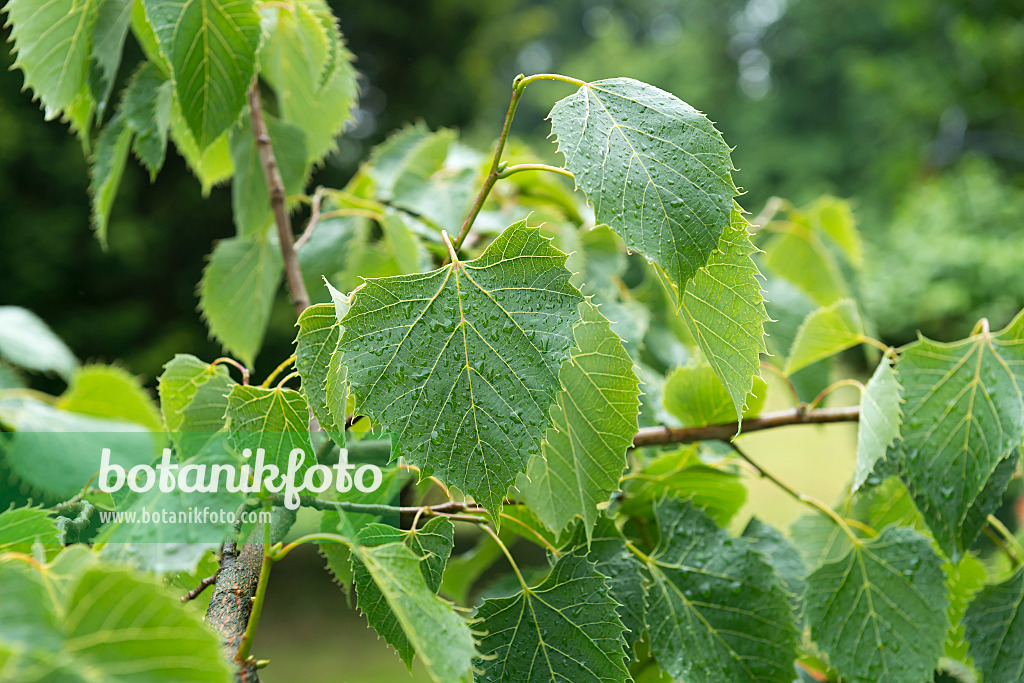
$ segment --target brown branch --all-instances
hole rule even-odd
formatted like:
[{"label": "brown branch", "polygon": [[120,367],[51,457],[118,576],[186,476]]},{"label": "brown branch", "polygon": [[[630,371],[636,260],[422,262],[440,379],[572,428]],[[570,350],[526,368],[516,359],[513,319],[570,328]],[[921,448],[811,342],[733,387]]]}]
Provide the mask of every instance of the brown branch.
[{"label": "brown branch", "polygon": [[[234,543],[227,543],[224,547],[213,595],[206,616],[206,621],[221,637],[225,654],[228,660],[232,660],[236,654],[249,620],[263,560],[263,545],[259,543],[246,543],[239,551]],[[247,662],[242,664],[236,678],[241,683],[258,683],[259,679],[254,666]]]},{"label": "brown branch", "polygon": [[286,204],[286,194],[268,131],[262,113],[258,83],[255,77],[248,91],[251,124],[259,158],[267,185],[276,225],[284,264],[285,274],[293,305],[298,316],[311,304],[297,259],[290,217]]},{"label": "brown branch", "polygon": [[216,582],[217,574],[213,575],[205,578],[200,581],[199,585],[192,589],[180,599],[183,602],[187,602],[196,598],[209,586]]},{"label": "brown branch", "polygon": [[[742,434],[791,425],[820,424],[858,421],[860,414],[859,406],[842,407],[808,410],[804,407],[769,413],[743,421]],[[714,440],[729,441],[738,433],[738,423],[732,423],[693,427],[674,428],[666,427],[642,427],[634,437],[633,442],[634,447],[687,443],[705,440]]]}]

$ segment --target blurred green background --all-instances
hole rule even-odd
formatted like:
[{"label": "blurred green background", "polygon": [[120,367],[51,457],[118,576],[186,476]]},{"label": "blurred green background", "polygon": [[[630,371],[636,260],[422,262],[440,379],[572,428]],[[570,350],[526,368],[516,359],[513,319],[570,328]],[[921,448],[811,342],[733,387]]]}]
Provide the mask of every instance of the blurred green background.
[{"label": "blurred green background", "polygon": [[[755,215],[773,195],[801,204],[825,193],[852,198],[869,253],[857,285],[885,343],[901,344],[920,332],[944,340],[964,336],[982,315],[1001,327],[1024,303],[1024,229],[1024,0],[644,0],[535,2],[526,0],[332,2],[364,78],[358,115],[313,183],[341,187],[371,147],[404,122],[422,119],[431,127],[456,126],[471,145],[489,147],[501,124],[512,78],[519,72],[555,71],[586,79],[629,75],[667,89],[711,116],[732,146],[744,208]],[[213,241],[233,234],[229,190],[216,187],[207,199],[174,153],[154,185],[139,166],[129,164],[112,214],[109,251],[103,253],[89,228],[88,168],[80,146],[61,124],[46,121],[26,91],[6,49],[0,53],[0,304],[22,305],[41,315],[83,360],[118,361],[152,385],[161,365],[179,351],[210,359],[221,354],[197,313],[195,288]],[[295,664],[303,681],[406,681],[401,662],[368,632],[311,553],[279,567],[255,652],[288,665],[269,669],[265,681],[280,681]],[[843,467],[807,467],[807,459],[851,453],[852,432],[837,428],[783,432],[751,443],[795,486],[828,500],[838,494],[850,473]],[[529,88],[512,132],[554,161],[544,116],[555,99],[568,94],[564,84],[545,83]],[[282,293],[255,373],[263,375],[291,351],[294,317]],[[752,481],[751,507],[770,520],[786,524],[796,512]],[[125,73],[139,58],[128,50]]]}]

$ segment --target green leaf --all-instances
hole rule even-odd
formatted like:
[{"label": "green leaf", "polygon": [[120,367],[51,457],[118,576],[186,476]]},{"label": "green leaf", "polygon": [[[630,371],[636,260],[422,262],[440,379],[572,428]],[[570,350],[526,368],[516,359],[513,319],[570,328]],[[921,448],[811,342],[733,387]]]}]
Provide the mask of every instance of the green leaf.
[{"label": "green leaf", "polygon": [[[302,389],[322,428],[334,437],[344,439],[344,422],[337,424],[329,406],[329,383],[332,371],[338,373],[340,368],[333,368],[331,363],[337,349],[340,332],[340,324],[333,304],[314,304],[301,313],[297,324],[299,331],[296,340],[296,366],[302,381]],[[334,382],[338,381],[335,374]]]},{"label": "green leaf", "polygon": [[261,346],[281,279],[283,264],[275,239],[267,236],[244,238],[231,238],[218,242],[204,271],[200,286],[200,307],[206,319],[212,335],[248,366],[252,366]]},{"label": "green leaf", "polygon": [[336,141],[345,123],[351,119],[358,89],[352,55],[345,46],[335,18],[328,4],[320,0],[289,0],[284,7],[269,7],[264,11],[272,23],[267,42],[260,54],[261,75],[274,90],[281,120],[301,130],[305,137],[306,165],[318,164],[337,147]]},{"label": "green leaf", "polygon": [[524,220],[508,228],[475,261],[457,262],[426,274],[369,279],[353,295],[340,344],[358,409],[400,439],[404,456],[426,476],[432,474],[470,494],[496,517],[503,498],[530,456],[539,452],[544,433],[552,422],[548,410],[559,387],[557,371],[569,354],[581,296],[570,284],[564,254],[552,247],[536,228],[528,228]]},{"label": "green leaf", "polygon": [[733,205],[732,213],[717,248],[687,286],[681,300],[681,314],[699,347],[732,398],[736,419],[741,419],[748,406],[746,402],[749,394],[755,391],[754,379],[760,375],[760,354],[767,353],[764,338],[764,324],[769,321],[761,292],[761,276],[751,256],[757,251],[751,241],[747,228],[748,224],[737,206]]},{"label": "green leaf", "polygon": [[830,237],[840,248],[845,256],[854,267],[859,268],[863,266],[863,246],[851,205],[849,201],[830,196],[823,196],[802,209],[812,224]]},{"label": "green leaf", "polygon": [[873,540],[857,542],[843,558],[820,567],[808,576],[804,612],[813,638],[841,677],[850,683],[919,683],[930,678],[937,665],[948,626],[946,613],[948,602],[942,562],[926,538],[909,528],[889,527]]},{"label": "green leaf", "polygon": [[134,0],[100,0],[92,38],[91,67],[89,79],[92,97],[97,103],[97,118],[102,119],[115,83],[116,76],[121,63],[123,49],[131,19]]},{"label": "green leaf", "polygon": [[583,84],[576,93],[557,102],[550,112],[553,133],[570,170],[594,207],[598,222],[607,224],[622,236],[626,245],[660,266],[679,291],[705,265],[729,225],[736,189],[731,178],[732,162],[728,145],[708,118],[671,94],[650,85],[630,79],[618,78]]},{"label": "green leaf", "polygon": [[92,35],[101,0],[53,0],[43,3],[33,0],[11,0],[5,7],[11,27],[11,35],[17,55],[14,65],[25,73],[25,86],[32,89],[42,104],[46,120],[51,120],[62,114],[70,119],[74,128],[87,140],[88,124],[94,105],[88,86],[88,82]]},{"label": "green leaf", "polygon": [[[440,683],[450,683],[473,680],[472,666],[477,654],[473,636],[467,623],[457,615],[452,606],[437,597],[425,580],[421,568],[422,559],[404,544],[389,543],[374,547],[352,546],[352,553],[365,567],[384,600],[375,604],[379,608],[388,607],[432,679]],[[371,622],[377,617],[363,608]]]},{"label": "green leaf", "polygon": [[1015,451],[1024,436],[1024,403],[1010,364],[1024,362],[1024,337],[1019,330],[1008,328],[996,336],[985,329],[975,336],[953,343],[939,343],[923,338],[903,348],[896,370],[904,399],[904,418],[901,428],[904,479],[940,547],[954,561],[969,547],[985,523],[985,517],[996,509],[1017,459]]},{"label": "green leaf", "polygon": [[809,568],[816,567],[824,563],[836,562],[848,554],[852,546],[850,538],[832,521],[819,514],[811,513],[797,518],[789,528],[789,537]]},{"label": "green leaf", "polygon": [[486,633],[480,644],[482,659],[477,663],[481,671],[476,680],[480,683],[517,683],[524,681],[623,682],[629,680],[623,643],[624,627],[616,611],[617,604],[610,594],[605,576],[597,572],[583,549],[561,555],[543,582],[509,597],[484,600],[478,611],[479,628]]},{"label": "green leaf", "polygon": [[[433,133],[421,120],[414,124],[408,125],[391,134],[385,141],[374,148],[371,153],[370,161],[366,168],[368,175],[376,185],[376,195],[386,202],[395,198],[395,187],[403,177],[418,177],[422,179],[428,178],[442,168],[450,146],[457,136],[454,130],[441,129]],[[408,184],[409,180],[402,180],[403,184]]]},{"label": "green leaf", "polygon": [[149,171],[151,182],[162,166],[165,158],[173,101],[173,85],[152,62],[145,62],[136,72],[125,90],[121,107],[121,113],[125,118],[128,125],[135,133],[131,149]]},{"label": "green leaf", "polygon": [[666,499],[654,507],[661,541],[646,563],[651,576],[647,622],[652,653],[663,669],[675,678],[697,683],[792,682],[798,634],[791,605],[775,571],[747,540],[734,538],[688,502]]},{"label": "green leaf", "polygon": [[210,380],[216,379],[227,386],[230,379],[227,368],[222,365],[209,364],[190,354],[176,354],[174,358],[163,366],[164,371],[158,378],[158,390],[162,415],[167,431],[174,432],[181,428],[183,419],[182,412],[192,401],[199,387]]},{"label": "green leaf", "polygon": [[[703,363],[691,363],[672,372],[666,381],[663,391],[663,406],[685,426],[701,426],[733,422],[736,416],[735,407],[730,396],[710,365]],[[754,377],[752,396],[747,401],[744,417],[756,416],[762,409],[767,396],[767,384],[761,377]]]},{"label": "green leaf", "polygon": [[820,239],[809,227],[795,223],[786,223],[779,230],[780,234],[772,238],[765,246],[764,266],[771,272],[789,281],[822,306],[827,306],[850,295],[838,263]]},{"label": "green leaf", "polygon": [[[348,366],[344,364],[344,355],[339,343],[331,354],[326,381],[326,394],[325,399],[331,420],[338,427],[344,427],[348,416],[348,399],[349,393]],[[348,297],[327,284],[332,296],[336,318],[339,324],[338,331],[339,342],[345,328],[339,323],[348,312],[350,305]]]},{"label": "green leaf", "polygon": [[[966,553],[956,565],[946,561],[943,566],[947,578],[946,582],[949,589],[950,602],[948,611],[949,623],[954,627],[948,632],[943,652],[947,657],[966,662],[969,656],[969,645],[966,641],[966,626],[963,619],[973,599],[986,586],[987,574],[986,565],[979,559]],[[994,680],[989,675],[984,680]]]},{"label": "green leaf", "polygon": [[58,540],[58,533],[54,520],[49,511],[38,507],[21,507],[9,509],[0,513],[0,551],[30,553],[33,545],[37,542],[45,544],[56,544]]},{"label": "green leaf", "polygon": [[[5,679],[20,681],[36,680],[59,681],[81,680],[84,671],[94,680],[155,681],[187,680],[205,683],[230,683],[234,677],[222,653],[218,636],[202,622],[200,617],[182,606],[179,597],[171,595],[160,585],[138,577],[125,570],[81,561],[64,576],[57,573],[61,559],[74,553],[65,550],[53,565],[36,568],[22,562],[11,561],[0,563],[0,584],[6,597],[0,608],[0,624],[0,647],[11,653],[4,665]],[[6,596],[21,596],[16,601]]]},{"label": "green leaf", "polygon": [[[429,520],[422,528],[405,531],[383,524],[372,524],[365,527],[359,532],[357,542],[366,547],[375,547],[390,543],[399,543],[410,549],[420,560],[419,568],[428,588],[435,593],[439,589],[444,568],[454,544],[454,527],[450,520],[438,517]],[[398,652],[406,666],[411,668],[415,652],[395,614],[388,608],[385,598],[364,565],[357,559],[353,557],[352,566],[359,607],[366,615],[371,626]]]},{"label": "green leaf", "polygon": [[15,306],[0,306],[0,356],[14,365],[28,370],[40,372],[54,372],[67,380],[78,365],[78,361],[71,351],[43,320],[29,310]]},{"label": "green leaf", "polygon": [[200,182],[204,196],[208,196],[212,187],[230,178],[234,171],[232,156],[227,131],[203,149],[199,148],[183,116],[180,105],[175,98],[172,104],[170,127],[171,139],[193,173]]},{"label": "green leaf", "polygon": [[985,587],[969,605],[963,620],[965,635],[973,662],[983,681],[996,681],[1008,683],[1019,683],[1024,680],[1024,671],[1020,654],[1024,646],[1024,621],[1022,607],[1024,600],[1024,568],[1018,568],[1008,579],[998,584]]},{"label": "green leaf", "polygon": [[899,434],[903,415],[900,405],[900,387],[888,353],[882,359],[864,389],[861,399],[861,411],[858,428],[857,465],[851,490],[856,491],[865,483],[879,461],[885,458],[887,451]]},{"label": "green leaf", "polygon": [[137,377],[117,366],[87,365],[76,370],[70,381],[68,389],[58,400],[57,405],[60,409],[95,417],[117,419],[141,425],[156,433],[162,429],[161,417],[151,398]]},{"label": "green leaf", "polygon": [[267,388],[235,384],[228,396],[228,414],[231,444],[237,452],[243,454],[245,449],[250,449],[254,457],[258,448],[265,449],[266,463],[275,465],[283,471],[288,465],[289,455],[293,449],[301,448],[306,457],[298,472],[299,477],[314,463],[315,459],[309,431],[309,409],[306,400],[299,392],[284,388]]},{"label": "green leaf", "polygon": [[797,550],[777,529],[763,522],[756,517],[752,517],[742,533],[742,537],[749,540],[755,549],[760,552],[778,573],[784,587],[789,594],[795,609],[798,609],[805,589],[805,580],[808,572],[807,567]]},{"label": "green leaf", "polygon": [[690,501],[719,524],[726,525],[746,501],[747,491],[738,473],[722,467],[713,467],[703,464],[695,457],[692,447],[665,454],[651,461],[638,472],[632,473],[625,478],[622,487],[623,491],[622,512],[636,516],[649,516],[653,503],[667,497]]},{"label": "green leaf", "polygon": [[[772,277],[765,282],[766,311],[771,319],[765,326],[767,341],[766,345],[771,356],[768,360],[781,370],[785,363],[800,326],[808,315],[818,308],[816,302],[789,281],[780,277]],[[809,403],[831,384],[833,359],[825,359],[787,377],[795,388],[799,400]]]},{"label": "green leaf", "polygon": [[122,115],[118,114],[107,123],[97,140],[95,153],[90,171],[90,193],[92,200],[92,212],[93,224],[97,238],[103,247],[107,247],[107,231],[110,212],[116,196],[127,159],[132,136],[132,130]]},{"label": "green leaf", "polygon": [[[262,235],[274,216],[266,180],[249,122],[245,122],[231,130],[230,137],[234,171],[232,182],[232,209],[238,237],[252,237]],[[308,171],[303,131],[266,114],[265,121],[285,191],[286,196],[302,193]]]},{"label": "green leaf", "polygon": [[821,360],[861,343],[865,339],[864,325],[856,303],[851,299],[842,299],[809,314],[800,327],[790,351],[784,372],[788,375]]},{"label": "green leaf", "polygon": [[617,489],[622,472],[626,465],[625,455],[636,432],[639,407],[639,381],[633,371],[633,362],[597,307],[588,301],[580,305],[582,320],[573,331],[576,344],[569,361],[563,364],[559,374],[561,388],[551,409],[552,426],[547,430],[542,455],[531,459],[527,470],[528,484],[519,487],[524,500],[548,528],[557,533],[562,531],[574,517],[579,516],[588,535],[598,516],[597,504],[607,502],[611,491]]},{"label": "green leaf", "polygon": [[256,52],[261,39],[260,18],[254,4],[247,0],[142,0],[152,27],[171,68],[178,102],[200,149],[204,149],[238,119],[246,100],[246,91],[256,70]]}]

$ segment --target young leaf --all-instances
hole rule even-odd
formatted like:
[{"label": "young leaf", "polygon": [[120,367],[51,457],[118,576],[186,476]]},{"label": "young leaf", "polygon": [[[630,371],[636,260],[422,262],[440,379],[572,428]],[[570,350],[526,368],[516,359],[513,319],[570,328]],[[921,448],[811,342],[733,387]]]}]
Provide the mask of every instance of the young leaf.
[{"label": "young leaf", "polygon": [[276,14],[276,22],[260,55],[261,75],[274,90],[282,122],[294,125],[305,134],[306,165],[319,164],[336,146],[336,140],[346,122],[351,119],[358,89],[352,55],[345,46],[335,18],[328,4],[322,0],[288,0],[285,7],[272,7],[264,11]]},{"label": "young leaf", "polygon": [[299,331],[296,340],[296,367],[302,380],[302,391],[306,396],[314,413],[323,429],[334,436],[340,436],[343,440],[344,422],[338,426],[329,408],[329,384],[332,372],[337,373],[340,368],[332,368],[331,361],[337,349],[340,330],[340,324],[333,304],[314,304],[308,308],[299,316],[298,323]]},{"label": "young leaf", "polygon": [[865,387],[861,400],[861,413],[858,425],[857,465],[852,488],[854,493],[865,483],[879,461],[884,458],[890,446],[898,436],[903,415],[900,405],[900,386],[888,355],[882,359]]},{"label": "young leaf", "polygon": [[95,153],[90,171],[90,193],[92,201],[92,219],[97,238],[106,249],[109,215],[116,196],[127,159],[132,132],[123,116],[119,113],[106,124],[97,141]]},{"label": "young leaf", "polygon": [[559,366],[569,355],[581,295],[570,284],[564,255],[524,221],[509,226],[475,261],[459,262],[425,274],[369,279],[353,295],[340,344],[359,409],[400,439],[406,459],[420,467],[423,476],[434,474],[465,491],[490,510],[494,519],[509,487],[530,456],[538,452],[551,417],[548,411],[557,391]]},{"label": "young leaf", "polygon": [[929,679],[938,662],[948,625],[946,612],[948,603],[942,562],[927,539],[909,528],[889,527],[875,539],[855,543],[846,555],[815,570],[807,579],[804,612],[813,638],[841,677],[850,683],[872,683],[885,680],[889,683],[917,683]]},{"label": "young leaf", "polygon": [[109,100],[121,62],[123,49],[131,19],[134,0],[100,0],[92,37],[91,67],[89,77],[92,98],[97,102],[97,119],[102,119]]},{"label": "young leaf", "polygon": [[126,119],[128,126],[136,133],[131,147],[138,158],[148,170],[152,181],[162,166],[165,158],[169,128],[173,102],[173,83],[161,74],[158,68],[152,62],[145,62],[136,72],[124,93],[120,112]]},{"label": "young leaf", "polygon": [[[231,152],[234,168],[234,176],[231,183],[233,216],[238,236],[243,237],[262,235],[273,217],[271,202],[266,180],[249,122],[245,121],[230,131]],[[306,162],[305,138],[302,130],[266,114],[265,122],[287,197],[302,192],[309,168]]]},{"label": "young leaf", "polygon": [[249,238],[231,238],[218,242],[204,271],[200,286],[200,307],[207,320],[211,334],[248,366],[252,366],[263,340],[275,296],[280,285],[283,263],[274,239],[266,235]]},{"label": "young leaf", "polygon": [[202,151],[238,119],[245,103],[246,93],[256,69],[256,52],[261,38],[260,17],[253,3],[246,0],[142,0],[149,20],[171,69],[177,95],[184,117],[196,140]]},{"label": "young leaf", "polygon": [[237,452],[244,455],[244,449],[250,449],[254,458],[258,448],[264,449],[267,463],[275,465],[283,471],[287,468],[291,451],[297,448],[304,450],[305,458],[298,472],[300,476],[313,464],[313,448],[310,440],[308,404],[299,392],[289,389],[234,385],[228,397],[227,415],[229,422],[231,444]]},{"label": "young leaf", "polygon": [[979,534],[988,514],[995,510],[1017,457],[1014,452],[1024,436],[1024,403],[1011,367],[1024,361],[1024,335],[1012,326],[996,336],[986,330],[960,342],[943,344],[923,338],[904,348],[896,369],[903,391],[905,417],[901,425],[903,475],[913,497],[943,551],[955,561]]},{"label": "young leaf", "polygon": [[0,513],[0,551],[30,553],[33,545],[37,542],[45,544],[56,544],[58,540],[58,533],[54,519],[48,510],[36,507],[20,507],[6,510]]},{"label": "young leaf", "polygon": [[[383,524],[370,524],[360,531],[357,540],[363,547],[375,547],[390,543],[403,544],[421,559],[419,567],[428,588],[434,593],[438,591],[445,566],[454,544],[454,527],[450,520],[438,517],[430,520],[420,529],[405,531]],[[415,652],[396,616],[388,607],[384,596],[361,561],[353,556],[352,567],[359,607],[367,617],[370,624],[398,653],[407,667],[411,667]]]},{"label": "young leaf", "polygon": [[164,424],[168,432],[178,431],[182,426],[182,412],[192,401],[199,387],[211,380],[217,380],[227,387],[230,379],[227,368],[222,365],[212,365],[188,354],[178,354],[164,366],[164,370],[158,379],[158,391]]},{"label": "young leaf", "polygon": [[155,432],[161,431],[161,418],[150,396],[137,378],[118,366],[88,365],[76,370],[70,381],[68,389],[57,402],[57,407],[63,410],[98,417],[125,420],[145,427]]},{"label": "young leaf", "polygon": [[[428,586],[421,569],[421,558],[404,544],[389,543],[374,547],[352,546],[352,553],[363,565],[384,599],[374,604],[378,608],[389,608],[432,679],[440,683],[468,682],[473,680],[472,667],[477,654],[474,639],[468,624]],[[376,620],[367,609],[375,609],[362,606],[369,620]]]},{"label": "young leaf", "polygon": [[231,178],[234,168],[227,131],[203,149],[199,148],[183,116],[180,106],[176,99],[172,103],[170,126],[170,135],[175,144],[177,150],[201,184],[203,195],[207,197],[213,186]]},{"label": "young leaf", "polygon": [[0,356],[12,364],[28,370],[40,372],[54,372],[68,380],[78,364],[78,360],[67,346],[42,319],[27,309],[15,306],[0,306]]},{"label": "young leaf", "polygon": [[807,316],[798,331],[790,352],[784,372],[788,375],[823,359],[827,358],[862,342],[864,338],[864,325],[856,303],[851,299],[843,299],[819,309]]},{"label": "young leaf", "polygon": [[761,292],[761,275],[751,257],[756,252],[747,229],[748,223],[735,203],[717,249],[710,256],[706,264],[698,270],[692,282],[688,283],[681,299],[681,314],[699,347],[732,398],[736,419],[741,419],[747,407],[747,397],[755,388],[754,379],[760,375],[759,355],[767,352],[764,339],[764,324],[769,321]]},{"label": "young leaf", "polygon": [[650,85],[630,79],[618,78],[583,84],[576,93],[556,103],[549,114],[553,131],[568,168],[594,207],[598,222],[606,223],[623,237],[626,244],[660,266],[679,291],[705,265],[730,222],[736,190],[731,177],[732,163],[729,146],[705,116],[671,94]]},{"label": "young leaf", "polygon": [[763,263],[768,270],[789,281],[823,307],[849,296],[849,290],[838,264],[820,238],[806,226],[795,223],[785,223],[779,234],[765,245],[765,256]]},{"label": "young leaf", "polygon": [[582,320],[573,331],[576,344],[569,362],[563,364],[558,378],[562,387],[551,409],[552,425],[546,433],[542,456],[531,459],[527,472],[529,483],[521,488],[524,500],[548,528],[557,533],[561,532],[575,516],[580,516],[588,536],[598,516],[597,505],[608,500],[611,491],[616,489],[625,464],[625,455],[636,432],[639,407],[639,381],[634,373],[632,360],[598,308],[588,301],[580,305]]},{"label": "young leaf", "polygon": [[545,580],[510,597],[485,600],[478,610],[479,628],[487,633],[480,642],[481,653],[479,683],[517,683],[521,681],[547,681],[564,680],[576,683],[601,683],[624,682],[629,679],[623,643],[624,628],[616,611],[617,604],[610,594],[605,576],[597,572],[582,548],[559,557]]},{"label": "young leaf", "polygon": [[791,683],[798,635],[792,607],[775,571],[747,540],[734,538],[688,502],[666,499],[654,507],[661,541],[646,563],[651,576],[648,597],[647,625],[653,656],[672,677],[698,683]]},{"label": "young leaf", "polygon": [[984,681],[998,681],[1008,683],[1021,683],[1024,679],[1024,671],[1020,654],[1024,646],[1024,609],[1024,569],[1019,568],[1008,579],[999,584],[985,587],[968,607],[963,620],[964,633],[973,662]]},{"label": "young leaf", "polygon": [[11,27],[11,36],[17,56],[14,66],[21,69],[25,76],[25,85],[33,90],[43,106],[46,120],[52,120],[63,113],[68,116],[74,128],[87,140],[89,119],[94,105],[88,86],[92,31],[96,21],[100,0],[53,0],[43,3],[33,0],[11,0],[5,7]]},{"label": "young leaf", "polygon": [[[706,363],[692,363],[686,366],[678,368],[671,373],[665,383],[662,402],[665,408],[685,426],[700,426],[732,422],[736,419],[735,407],[730,396],[710,365]],[[762,408],[767,396],[767,384],[759,376],[754,378],[752,396],[747,402],[744,417],[756,416]]]}]

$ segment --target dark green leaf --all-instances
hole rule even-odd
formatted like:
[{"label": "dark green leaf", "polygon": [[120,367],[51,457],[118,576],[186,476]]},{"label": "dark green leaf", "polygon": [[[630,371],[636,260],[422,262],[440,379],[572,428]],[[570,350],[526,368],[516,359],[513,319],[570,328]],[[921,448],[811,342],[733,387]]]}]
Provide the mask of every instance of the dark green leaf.
[{"label": "dark green leaf", "polygon": [[283,471],[288,465],[290,452],[297,448],[302,449],[306,457],[298,472],[300,477],[314,462],[315,458],[309,432],[309,410],[307,402],[299,392],[284,388],[267,388],[235,384],[228,396],[228,414],[231,444],[238,453],[245,455],[245,449],[250,449],[254,458],[258,448],[264,449],[267,463],[275,465]]},{"label": "dark green leaf", "polygon": [[123,116],[119,113],[106,124],[97,141],[95,153],[90,171],[90,193],[92,200],[92,212],[93,224],[97,238],[105,248],[107,244],[107,231],[110,212],[116,196],[127,159],[132,136],[132,131]]},{"label": "dark green leaf", "polygon": [[120,112],[126,119],[128,126],[136,133],[131,148],[137,157],[149,171],[151,182],[162,166],[165,158],[173,99],[173,85],[152,62],[145,62],[136,72],[124,93]]},{"label": "dark green leaf", "polygon": [[1019,568],[1008,579],[998,584],[985,587],[968,607],[963,622],[970,654],[983,680],[1004,683],[1019,683],[1024,680],[1021,654],[1024,644],[1024,568]]},{"label": "dark green leaf", "polygon": [[123,49],[131,19],[134,0],[100,0],[92,38],[91,68],[89,80],[92,96],[97,104],[97,118],[101,120],[109,100],[121,62]]}]

